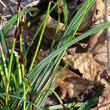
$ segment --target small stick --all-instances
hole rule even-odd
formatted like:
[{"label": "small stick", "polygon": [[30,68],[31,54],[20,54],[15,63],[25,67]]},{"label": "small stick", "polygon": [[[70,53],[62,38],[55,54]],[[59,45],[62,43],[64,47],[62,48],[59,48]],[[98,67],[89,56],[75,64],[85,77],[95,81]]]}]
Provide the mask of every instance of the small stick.
[{"label": "small stick", "polygon": [[6,9],[6,5],[0,0],[0,4],[2,4]]},{"label": "small stick", "polygon": [[105,107],[109,105],[110,105],[110,101],[109,103],[104,104],[93,108],[89,110],[96,110],[100,108]]}]

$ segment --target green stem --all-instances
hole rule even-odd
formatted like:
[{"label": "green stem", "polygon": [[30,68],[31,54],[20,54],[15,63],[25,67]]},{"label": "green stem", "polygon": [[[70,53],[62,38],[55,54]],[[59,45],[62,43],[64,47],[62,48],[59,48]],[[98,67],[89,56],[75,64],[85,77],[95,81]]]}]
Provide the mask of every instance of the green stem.
[{"label": "green stem", "polygon": [[1,64],[0,65],[0,73],[5,87],[6,87],[6,82],[7,84],[6,79],[4,73],[2,69]]},{"label": "green stem", "polygon": [[[23,86],[23,95],[25,100],[26,100],[25,86],[25,82],[24,69],[24,61],[23,48],[23,43],[22,39],[23,41],[22,37],[23,25],[26,19],[25,16],[24,16],[21,22],[20,29],[20,44],[21,58],[21,66],[22,72]],[[26,104],[26,103],[24,100],[23,110],[25,110]]]},{"label": "green stem", "polygon": [[[27,76],[25,74],[24,78],[25,77],[27,84],[29,88],[30,101],[31,103],[32,101],[32,92],[30,84],[30,82]],[[30,104],[29,110],[32,110],[32,104]]]},{"label": "green stem", "polygon": [[[24,66],[25,65],[21,64],[22,72],[23,84],[23,93],[24,99],[25,101],[26,100],[25,87],[25,83],[24,70]],[[24,101],[23,109],[24,110],[25,110],[26,102]]]},{"label": "green stem", "polygon": [[46,89],[41,92],[40,93],[36,99],[34,103],[35,104],[43,93],[49,91],[51,91],[56,97],[61,105],[64,103],[62,101],[56,92],[51,89]]},{"label": "green stem", "polygon": [[[9,87],[10,79],[11,72],[11,68],[13,57],[13,51],[15,47],[15,44],[18,30],[19,23],[20,15],[20,0],[19,0],[18,11],[18,15],[16,27],[15,35],[13,41],[13,43],[11,53],[9,64],[8,70],[8,74],[7,83],[6,90],[6,94],[8,94]],[[7,105],[8,100],[7,96],[5,102]]]},{"label": "green stem", "polygon": [[[13,58],[13,52],[15,45],[15,41],[16,41],[14,37],[13,44],[13,45],[11,53],[9,65],[8,70],[8,74],[7,83],[6,90],[6,94],[8,94],[9,85],[10,81],[11,69],[12,62]],[[8,100],[6,96],[6,98],[6,104],[7,106],[7,102]]]},{"label": "green stem", "polygon": [[[24,59],[25,59],[30,48],[34,41],[40,30],[44,23],[44,19],[43,21],[37,30],[37,31],[30,43],[28,47],[25,52]],[[54,8],[58,5],[61,0],[58,0],[55,4],[51,9],[49,13],[50,14]]]},{"label": "green stem", "polygon": [[16,58],[16,62],[17,74],[17,82],[18,88],[19,86],[22,82],[21,67],[21,66],[17,57]]},{"label": "green stem", "polygon": [[60,25],[60,8],[58,3],[58,22],[55,34],[55,36],[52,42],[50,50],[50,54],[53,50],[53,48],[57,39],[58,35],[58,33]]},{"label": "green stem", "polygon": [[30,72],[32,68],[36,58],[39,47],[40,46],[43,35],[46,25],[46,24],[48,17],[51,4],[51,2],[49,2],[49,3],[46,16],[43,27],[42,28],[41,34],[39,40],[35,53],[32,61],[30,66],[29,70]]},{"label": "green stem", "polygon": [[8,77],[8,70],[6,64],[6,60],[5,62],[6,58],[5,60],[5,55],[4,55],[1,43],[0,44],[0,49],[1,55],[3,62],[4,71],[6,76],[6,80]]},{"label": "green stem", "polygon": [[74,39],[73,38],[77,31],[83,20],[85,15],[90,2],[90,0],[88,0],[86,7],[83,14],[81,19],[75,31],[72,36],[74,36],[70,39]]},{"label": "green stem", "polygon": [[68,21],[68,15],[67,4],[66,0],[63,0],[64,8],[64,18],[65,30],[67,29]]}]

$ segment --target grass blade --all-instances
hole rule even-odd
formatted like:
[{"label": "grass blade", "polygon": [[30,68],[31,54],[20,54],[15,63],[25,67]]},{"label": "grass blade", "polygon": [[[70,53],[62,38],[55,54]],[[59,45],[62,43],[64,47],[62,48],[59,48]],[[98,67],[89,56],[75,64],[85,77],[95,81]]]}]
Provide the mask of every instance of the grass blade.
[{"label": "grass blade", "polygon": [[[3,28],[5,35],[6,33],[12,24],[13,25],[17,20],[17,15],[14,15],[7,23]],[[28,8],[22,11],[21,11],[20,15],[22,16],[20,17],[24,16],[25,13],[27,13],[38,10],[38,9],[34,7],[35,8]]]}]

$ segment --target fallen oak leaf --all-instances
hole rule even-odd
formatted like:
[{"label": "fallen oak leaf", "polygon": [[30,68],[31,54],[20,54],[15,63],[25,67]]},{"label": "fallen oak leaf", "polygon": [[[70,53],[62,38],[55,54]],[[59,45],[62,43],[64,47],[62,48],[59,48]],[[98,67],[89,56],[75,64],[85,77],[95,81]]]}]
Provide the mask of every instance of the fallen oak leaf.
[{"label": "fallen oak leaf", "polygon": [[[54,90],[58,87],[59,87],[59,91],[58,93],[60,97],[62,100],[75,97],[78,97],[79,93],[88,87],[89,85],[94,84],[96,85],[94,86],[98,86],[101,85],[97,82],[92,82],[85,79],[77,75],[73,72],[67,69],[65,69],[62,74],[57,81],[52,89]],[[62,69],[63,67],[60,66],[58,69],[58,70],[55,76],[53,81],[54,81]],[[44,87],[43,90],[47,87],[49,80]]]},{"label": "fallen oak leaf", "polygon": [[100,77],[99,70],[99,65],[94,59],[92,54],[88,52],[89,53],[76,53],[69,55],[66,56],[66,54],[62,59],[66,64],[68,62],[71,57],[73,59],[71,60],[69,65],[70,65],[73,70],[79,70],[79,71],[83,76],[85,78],[89,80],[95,81],[99,81]]}]

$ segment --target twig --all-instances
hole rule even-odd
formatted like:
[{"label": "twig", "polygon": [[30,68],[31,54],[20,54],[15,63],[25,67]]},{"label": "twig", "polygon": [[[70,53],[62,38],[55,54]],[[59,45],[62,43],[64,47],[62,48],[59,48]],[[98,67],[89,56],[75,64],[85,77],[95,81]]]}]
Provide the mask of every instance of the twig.
[{"label": "twig", "polygon": [[93,108],[89,110],[96,110],[100,108],[105,107],[109,105],[110,105],[110,101],[109,103],[104,104]]},{"label": "twig", "polygon": [[2,4],[6,9],[6,5],[0,0],[0,4]]}]

